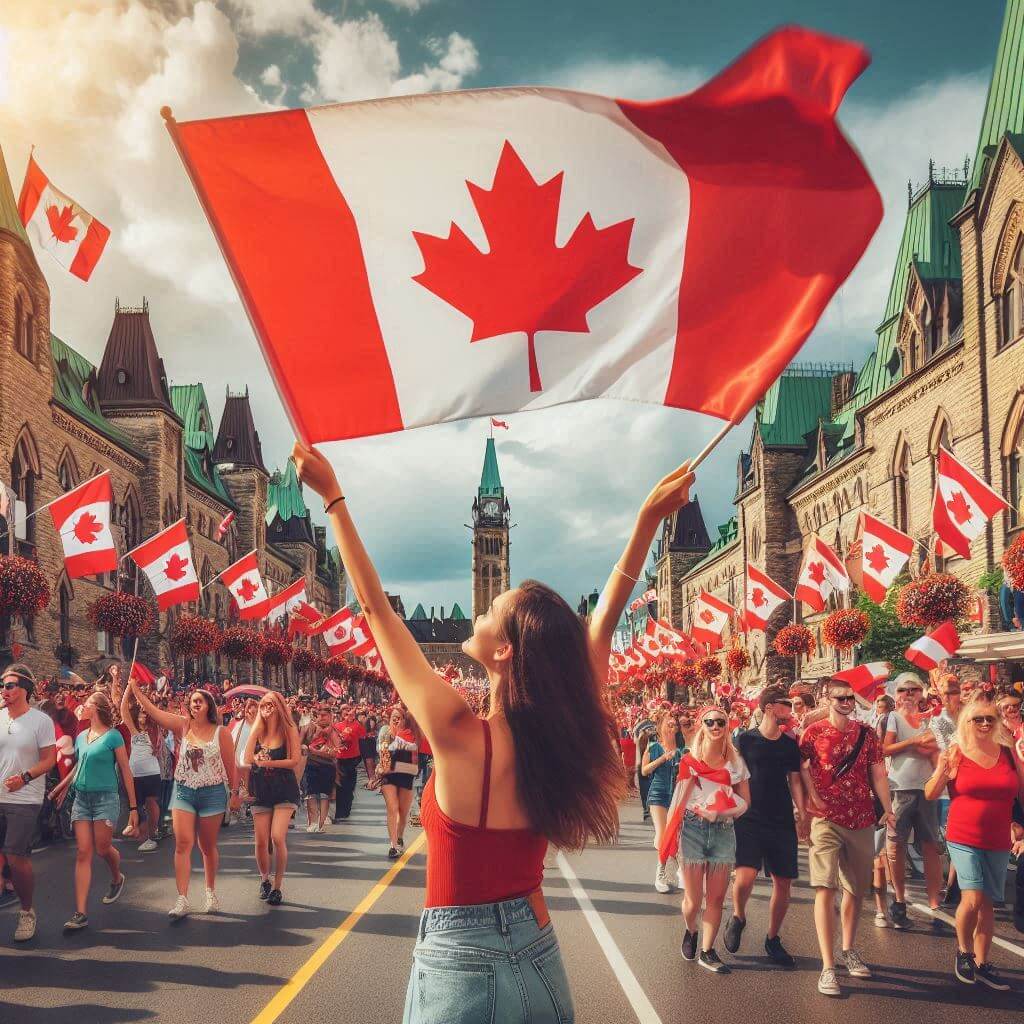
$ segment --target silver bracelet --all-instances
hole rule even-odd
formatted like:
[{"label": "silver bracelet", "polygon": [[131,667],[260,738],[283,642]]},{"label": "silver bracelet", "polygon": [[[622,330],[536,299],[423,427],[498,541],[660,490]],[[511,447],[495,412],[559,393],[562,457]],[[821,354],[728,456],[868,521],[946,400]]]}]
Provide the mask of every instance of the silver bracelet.
[{"label": "silver bracelet", "polygon": [[614,567],[614,571],[635,583],[639,583],[640,579],[631,576],[625,572],[616,564]]}]

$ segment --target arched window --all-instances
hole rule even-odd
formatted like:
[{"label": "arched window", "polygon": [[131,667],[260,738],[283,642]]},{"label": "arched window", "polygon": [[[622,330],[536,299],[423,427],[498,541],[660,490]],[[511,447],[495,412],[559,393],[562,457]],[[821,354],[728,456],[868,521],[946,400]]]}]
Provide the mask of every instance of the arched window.
[{"label": "arched window", "polygon": [[934,492],[937,474],[937,460],[940,447],[952,452],[953,447],[952,440],[952,433],[949,418],[943,409],[939,408],[935,414],[929,436],[929,446],[931,481],[931,487]]},{"label": "arched window", "polygon": [[11,464],[11,486],[16,496],[25,505],[25,541],[16,541],[15,552],[21,554],[30,554],[34,548],[36,517],[30,515],[35,511],[37,479],[41,476],[38,449],[30,432],[26,426],[22,431],[15,446]]},{"label": "arched window", "polygon": [[34,313],[30,299],[20,287],[15,296],[14,338],[16,350],[31,362],[35,362],[35,346],[34,342],[35,328]]},{"label": "arched window", "polygon": [[1024,393],[1020,393],[1012,405],[1004,430],[1001,446],[1001,458],[1003,470],[1004,494],[1010,506],[1007,512],[1009,528],[1013,529],[1022,524],[1018,508],[1024,498],[1024,489],[1022,483],[1024,452]]},{"label": "arched window", "polygon": [[909,532],[910,515],[909,500],[909,477],[911,462],[911,455],[909,446],[904,442],[898,447],[893,464],[893,501],[894,523],[895,527],[905,533]]},{"label": "arched window", "polygon": [[1018,239],[1001,293],[998,297],[998,346],[1002,347],[1014,341],[1021,333],[1024,326],[1024,273],[1024,239]]},{"label": "arched window", "polygon": [[[140,502],[134,488],[130,486],[126,489],[124,500],[119,510],[119,523],[122,531],[126,553],[142,543],[142,519]],[[138,594],[139,578],[139,569],[133,559],[125,559],[121,564],[126,584],[125,589],[133,593]]]},{"label": "arched window", "polygon": [[61,455],[57,468],[57,479],[62,490],[66,492],[77,486],[81,481],[81,476],[74,456],[70,449],[65,448]]}]

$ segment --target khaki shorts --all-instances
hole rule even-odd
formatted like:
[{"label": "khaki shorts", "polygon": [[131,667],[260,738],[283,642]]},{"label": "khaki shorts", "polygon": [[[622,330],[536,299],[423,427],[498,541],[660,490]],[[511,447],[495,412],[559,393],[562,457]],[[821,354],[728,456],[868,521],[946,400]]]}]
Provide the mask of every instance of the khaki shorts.
[{"label": "khaki shorts", "polygon": [[815,888],[837,889],[841,887],[855,896],[862,897],[869,891],[872,883],[872,871],[874,856],[874,830],[872,826],[859,829],[848,829],[823,818],[814,818],[810,830],[811,845],[809,856],[810,885]]}]

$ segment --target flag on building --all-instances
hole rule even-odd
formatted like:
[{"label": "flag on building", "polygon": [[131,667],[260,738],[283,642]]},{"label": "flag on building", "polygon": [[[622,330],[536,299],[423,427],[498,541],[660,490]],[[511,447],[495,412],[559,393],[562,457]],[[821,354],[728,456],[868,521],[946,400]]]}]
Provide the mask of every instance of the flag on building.
[{"label": "flag on building", "polygon": [[508,423],[502,420],[491,417],[490,422],[492,428],[498,428],[508,430],[509,428]]},{"label": "flag on building", "polygon": [[913,552],[916,543],[913,538],[867,513],[862,513],[861,558],[861,587],[873,602],[882,603],[885,599],[887,591],[907,563]]},{"label": "flag on building", "polygon": [[235,517],[235,513],[231,510],[222,520],[218,526],[216,534],[216,538],[218,541],[222,540],[228,529],[234,521]]},{"label": "flag on building", "polygon": [[109,229],[68,196],[54,187],[30,155],[18,204],[19,216],[29,236],[37,246],[50,254],[62,267],[81,279],[88,280],[105,247],[110,234]]},{"label": "flag on building", "polygon": [[765,573],[753,566],[748,565],[746,575],[744,614],[744,624],[747,629],[764,630],[769,619],[779,606],[792,599],[792,595]]},{"label": "flag on building", "polygon": [[954,656],[962,642],[952,621],[947,621],[912,643],[905,653],[906,659],[922,670],[929,671],[937,667],[940,663]]},{"label": "flag on building", "polygon": [[812,533],[801,567],[794,596],[816,612],[823,612],[827,600],[835,592],[845,593],[849,589],[850,581],[845,565],[833,549],[816,534]]},{"label": "flag on building", "polygon": [[381,672],[383,668],[383,662],[382,657],[375,647],[372,652],[365,657],[366,668],[370,671],[377,672]]},{"label": "flag on building", "polygon": [[261,619],[266,615],[269,597],[259,569],[257,554],[255,550],[236,561],[220,574],[219,580],[229,591],[234,601],[241,620]]},{"label": "flag on building", "polygon": [[50,504],[49,511],[63,548],[65,568],[70,579],[74,579],[117,570],[118,558],[110,525],[112,492],[109,472],[103,472],[68,492]]},{"label": "flag on building", "polygon": [[353,647],[354,643],[352,636],[355,616],[352,611],[347,608],[342,608],[324,621],[321,625],[321,634],[333,657],[346,653]]},{"label": "flag on building", "polygon": [[[738,422],[795,355],[874,234],[883,212],[877,189],[834,119],[844,94],[870,61],[859,45],[799,28],[785,28],[769,34],[703,87],[679,97],[641,102],[535,87],[443,93],[178,123],[167,122],[230,269],[296,432],[309,443],[601,397],[665,404]],[[736,252],[744,253],[744,285],[735,288]]]},{"label": "flag on building", "polygon": [[301,577],[279,593],[268,598],[267,611],[267,617],[271,623],[279,620],[292,613],[302,603],[307,601],[305,577]]},{"label": "flag on building", "polygon": [[861,664],[849,669],[832,674],[831,678],[835,681],[847,683],[861,699],[868,702],[872,701],[878,693],[880,685],[889,677],[890,667],[887,662],[873,662]]},{"label": "flag on building", "polygon": [[711,649],[715,649],[721,645],[721,636],[734,611],[731,606],[702,589],[695,602],[690,631],[692,637],[696,642],[710,645]]},{"label": "flag on building", "polygon": [[318,635],[321,631],[324,619],[323,613],[310,604],[304,601],[299,603],[293,611],[289,621],[288,631],[290,637],[299,634],[306,636]]},{"label": "flag on building", "polygon": [[375,650],[376,646],[364,615],[360,614],[353,622],[352,633],[353,645],[350,652],[357,657],[365,657]]},{"label": "flag on building", "polygon": [[978,475],[956,459],[945,448],[939,447],[935,492],[933,498],[933,527],[939,539],[955,553],[966,559],[970,559],[970,543],[983,532],[988,522],[1000,511],[1008,507],[1008,503]]},{"label": "flag on building", "polygon": [[201,591],[185,522],[181,519],[129,552],[129,556],[143,570],[150,582],[157,598],[158,608],[162,611],[181,603],[198,600]]}]

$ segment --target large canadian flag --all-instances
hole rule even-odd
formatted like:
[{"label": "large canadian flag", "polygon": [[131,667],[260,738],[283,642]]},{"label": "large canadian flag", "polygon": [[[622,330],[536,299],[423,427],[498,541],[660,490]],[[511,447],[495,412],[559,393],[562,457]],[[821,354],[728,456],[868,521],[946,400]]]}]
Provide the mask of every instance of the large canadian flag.
[{"label": "large canadian flag", "polygon": [[827,599],[835,592],[845,592],[849,589],[850,581],[845,565],[833,549],[816,534],[812,534],[809,544],[804,556],[794,596],[816,612],[823,612]]},{"label": "large canadian flag", "polygon": [[933,499],[933,527],[939,539],[961,557],[970,559],[970,543],[982,533],[988,521],[1000,511],[1008,507],[1008,503],[979,476],[952,456],[945,448],[939,448],[935,492]]},{"label": "large canadian flag", "polygon": [[64,193],[55,188],[30,155],[19,200],[19,214],[26,231],[38,247],[46,251],[64,268],[83,280],[88,280],[103,251],[110,234],[109,229]]},{"label": "large canadian flag", "polygon": [[291,584],[283,590],[268,599],[267,608],[267,617],[271,622],[281,619],[295,611],[300,605],[307,602],[306,583],[304,576]]},{"label": "large canadian flag", "polygon": [[236,604],[241,620],[261,619],[266,615],[269,597],[260,573],[256,550],[241,558],[224,570],[220,575],[220,581],[230,592]]},{"label": "large canadian flag", "polygon": [[158,607],[162,611],[180,603],[199,600],[200,588],[185,521],[181,519],[128,553],[149,579],[157,598]]},{"label": "large canadian flag", "polygon": [[721,645],[721,636],[733,613],[731,606],[708,592],[702,590],[695,601],[690,632],[696,642],[709,644],[713,650]]},{"label": "large canadian flag", "polygon": [[885,599],[887,591],[908,561],[916,544],[913,538],[867,513],[862,513],[861,561],[861,584],[865,592],[873,602],[882,603]]},{"label": "large canadian flag", "polygon": [[847,683],[863,701],[869,702],[873,700],[879,691],[880,686],[889,678],[890,666],[888,662],[873,662],[861,664],[849,669],[832,674],[832,680]]},{"label": "large canadian flag", "polygon": [[60,537],[64,552],[65,567],[69,578],[73,579],[116,570],[118,558],[110,526],[112,491],[109,472],[104,472],[68,492],[50,504],[49,509],[54,526]]},{"label": "large canadian flag", "polygon": [[332,656],[340,655],[350,650],[355,645],[352,636],[355,616],[352,611],[347,608],[342,608],[324,621],[321,625],[323,638],[330,650]]},{"label": "large canadian flag", "polygon": [[[882,216],[881,200],[867,172],[834,120],[841,99],[869,61],[861,46],[802,29],[786,28],[767,36],[706,85],[687,95],[643,103],[548,88],[510,88],[415,96],[179,123],[164,115],[219,243],[296,432],[309,443],[601,397],[665,404],[738,421],[792,358],[863,252]],[[743,287],[736,288],[737,254],[742,253]]]},{"label": "large canadian flag", "polygon": [[744,613],[744,626],[748,629],[764,630],[768,621],[777,608],[785,602],[792,600],[792,595],[765,573],[753,566],[747,566]]},{"label": "large canadian flag", "polygon": [[905,653],[906,659],[922,670],[929,671],[937,667],[942,662],[952,657],[960,647],[961,641],[954,624],[948,620],[911,644]]}]

